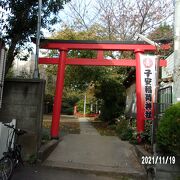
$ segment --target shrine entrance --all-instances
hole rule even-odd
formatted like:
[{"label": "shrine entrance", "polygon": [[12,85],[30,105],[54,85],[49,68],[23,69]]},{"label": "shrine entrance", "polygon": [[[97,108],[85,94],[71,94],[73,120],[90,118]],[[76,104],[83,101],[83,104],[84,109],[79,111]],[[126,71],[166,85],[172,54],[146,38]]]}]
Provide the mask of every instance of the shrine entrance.
[{"label": "shrine entrance", "polygon": [[[142,60],[141,56],[146,52],[156,52],[156,47],[148,44],[143,41],[96,41],[90,40],[86,41],[82,40],[65,40],[45,39],[41,39],[40,44],[40,48],[45,49],[55,49],[59,50],[59,58],[39,58],[39,64],[56,64],[58,67],[56,84],[56,88],[54,102],[52,121],[51,130],[51,138],[55,139],[59,138],[59,128],[62,98],[64,83],[65,69],[66,65],[96,66],[132,66],[136,67],[136,99],[137,111],[136,115],[137,125],[137,132],[140,133],[144,131],[144,127],[145,119],[149,118],[153,120],[154,116],[153,115],[153,101],[152,94],[153,93],[152,89],[149,89],[150,85],[155,85],[151,83],[154,77],[150,78],[150,75],[154,73],[154,71],[151,72],[148,68],[154,63],[152,59],[146,58],[144,62],[144,68],[142,68],[141,62]],[[132,51],[135,55],[135,59],[104,59],[104,51]],[[97,57],[92,59],[86,58],[68,58],[67,53],[71,50],[92,50],[97,51]],[[148,88],[151,94],[147,94],[148,92],[145,95],[150,98],[145,103],[144,95],[143,97],[144,92],[143,91],[142,86],[145,86],[148,91]],[[166,66],[166,60],[159,60],[158,62],[159,66]],[[144,78],[146,83],[142,82],[142,78],[143,74],[141,69],[143,69],[147,77]],[[146,111],[144,111],[146,105],[148,108]],[[144,115],[147,114],[147,117]]]}]

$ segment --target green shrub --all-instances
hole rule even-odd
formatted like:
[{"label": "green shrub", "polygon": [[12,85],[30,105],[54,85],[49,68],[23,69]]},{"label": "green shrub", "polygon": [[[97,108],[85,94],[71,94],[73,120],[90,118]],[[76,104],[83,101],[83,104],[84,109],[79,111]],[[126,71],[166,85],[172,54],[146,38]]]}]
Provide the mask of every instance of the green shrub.
[{"label": "green shrub", "polygon": [[127,129],[124,129],[120,135],[121,140],[131,140],[131,139],[133,135],[133,130],[132,129],[128,127]]},{"label": "green shrub", "polygon": [[117,134],[119,135],[124,131],[122,130],[127,129],[128,125],[128,121],[125,119],[121,119],[120,122],[117,123],[116,130]]},{"label": "green shrub", "polygon": [[136,136],[134,139],[132,135],[132,137],[129,141],[129,143],[136,145],[139,144]]},{"label": "green shrub", "polygon": [[160,121],[157,133],[157,140],[158,146],[163,152],[168,153],[176,154],[180,154],[180,103],[178,103],[173,105],[165,111],[165,113]]},{"label": "green shrub", "polygon": [[128,125],[128,120],[126,119],[121,119],[120,122],[119,121],[116,127],[116,132],[119,137],[123,140],[129,140],[131,139],[133,135],[133,131]]},{"label": "green shrub", "polygon": [[50,140],[51,138],[49,132],[49,128],[43,128],[42,130],[41,139],[41,143],[44,144]]},{"label": "green shrub", "polygon": [[143,142],[147,144],[151,144],[152,134],[152,120],[146,120],[145,123],[145,129],[143,133],[141,133],[141,137]]}]

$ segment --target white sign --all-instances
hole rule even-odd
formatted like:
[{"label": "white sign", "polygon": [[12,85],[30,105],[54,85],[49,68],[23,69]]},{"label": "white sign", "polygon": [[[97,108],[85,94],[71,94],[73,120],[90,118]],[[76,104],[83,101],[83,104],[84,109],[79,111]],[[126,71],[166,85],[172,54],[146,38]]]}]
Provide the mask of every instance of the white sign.
[{"label": "white sign", "polygon": [[147,55],[141,54],[140,56],[141,76],[141,80],[142,96],[142,101],[143,115],[145,119],[154,119],[154,107],[156,88],[156,65],[158,60],[158,56],[151,55]]}]

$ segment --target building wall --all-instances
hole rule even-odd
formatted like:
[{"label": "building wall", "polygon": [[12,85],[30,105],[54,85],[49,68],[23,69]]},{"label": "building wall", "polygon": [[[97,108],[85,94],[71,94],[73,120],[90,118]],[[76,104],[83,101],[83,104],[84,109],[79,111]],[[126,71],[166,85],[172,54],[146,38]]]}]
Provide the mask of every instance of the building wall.
[{"label": "building wall", "polygon": [[167,60],[167,67],[163,67],[162,70],[162,82],[160,84],[160,88],[166,88],[164,87],[172,86],[172,97],[173,103],[177,103],[175,102],[180,101],[180,77],[179,79],[180,75],[180,68],[179,70],[175,69],[175,65],[174,54],[173,52],[166,60]]},{"label": "building wall", "polygon": [[178,0],[173,1],[175,2],[174,25],[174,69],[173,78],[174,82],[173,93],[174,94],[173,101],[174,102],[180,101],[180,19],[180,10],[179,12],[180,6],[180,1]]},{"label": "building wall", "polygon": [[174,69],[174,53],[173,53],[168,57],[167,57],[166,61],[167,59],[167,66],[166,67],[162,67],[162,79],[165,78],[172,77]]},{"label": "building wall", "polygon": [[135,82],[129,86],[126,90],[126,103],[125,114],[127,117],[131,117],[135,118],[136,112],[136,86]]},{"label": "building wall", "polygon": [[0,109],[0,121],[3,122],[9,122],[13,120],[11,119],[16,119],[16,126],[23,129],[27,131],[28,133],[24,135],[20,138],[20,141],[23,147],[23,158],[28,159],[31,155],[36,154],[40,146],[41,140],[41,128],[43,117],[43,101],[44,93],[45,81],[41,80],[37,80],[17,79],[12,79],[10,80],[6,80],[4,86],[4,91],[3,98],[2,109]]}]

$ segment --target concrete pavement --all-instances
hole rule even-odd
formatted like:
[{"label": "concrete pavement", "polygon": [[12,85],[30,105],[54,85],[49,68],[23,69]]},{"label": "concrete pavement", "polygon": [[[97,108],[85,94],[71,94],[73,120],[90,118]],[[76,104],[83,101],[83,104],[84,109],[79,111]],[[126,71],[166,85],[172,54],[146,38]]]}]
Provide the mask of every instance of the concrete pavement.
[{"label": "concrete pavement", "polygon": [[80,131],[81,129],[80,134],[83,135],[93,135],[100,136],[100,135],[97,130],[93,127],[91,127],[93,126],[89,123],[88,118],[80,118],[78,119],[80,123]]},{"label": "concrete pavement", "polygon": [[105,175],[99,175],[91,173],[85,173],[77,171],[66,170],[57,168],[54,168],[42,166],[28,166],[17,169],[16,169],[13,175],[11,180],[128,180],[123,178],[118,178]]},{"label": "concrete pavement", "polygon": [[101,136],[94,127],[93,128],[86,118],[79,118],[80,124],[81,134],[71,134],[64,136],[62,141],[61,141],[43,164],[45,166],[51,167],[55,167],[61,169],[76,170],[83,172],[99,173],[100,174],[122,175],[130,177],[139,177],[137,179],[144,178],[146,174],[144,169],[139,163],[135,155],[133,146],[126,142],[122,141],[118,138],[113,136]]}]

